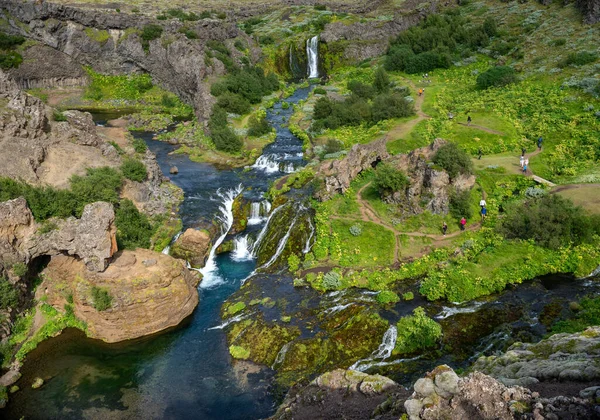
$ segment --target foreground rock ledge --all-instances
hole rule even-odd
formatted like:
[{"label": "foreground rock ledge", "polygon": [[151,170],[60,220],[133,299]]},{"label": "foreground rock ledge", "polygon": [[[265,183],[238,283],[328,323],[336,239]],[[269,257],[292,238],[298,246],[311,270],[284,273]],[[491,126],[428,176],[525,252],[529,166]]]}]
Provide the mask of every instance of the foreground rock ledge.
[{"label": "foreground rock ledge", "polygon": [[[142,249],[131,251],[124,251],[116,254],[115,259],[103,273],[90,272],[81,261],[69,256],[58,256],[53,258],[43,273],[45,279],[38,291],[38,299],[45,295],[49,304],[61,311],[72,294],[75,315],[88,325],[87,335],[110,343],[133,339],[152,334],[175,326],[192,313],[198,303],[197,286],[199,279],[185,267],[183,262],[169,256]],[[95,310],[91,291],[94,286],[107,290],[112,299],[111,307],[103,311]]]}]

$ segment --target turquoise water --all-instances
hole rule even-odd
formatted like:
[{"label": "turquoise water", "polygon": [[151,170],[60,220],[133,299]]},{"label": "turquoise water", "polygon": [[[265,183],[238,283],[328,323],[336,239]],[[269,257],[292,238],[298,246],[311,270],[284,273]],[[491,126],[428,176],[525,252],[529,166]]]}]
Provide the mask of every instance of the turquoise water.
[{"label": "turquoise water", "polygon": [[[254,261],[233,261],[228,253],[217,256],[218,276],[223,280],[206,289],[201,282],[199,290],[200,300],[198,308],[183,324],[173,331],[136,341],[111,345],[87,338],[76,330],[65,331],[61,336],[46,341],[30,354],[22,370],[23,377],[19,383],[22,389],[11,397],[8,407],[2,414],[9,418],[46,419],[50,418],[71,419],[87,418],[110,419],[249,419],[268,417],[276,407],[270,391],[271,370],[231,360],[223,331],[217,327],[221,324],[220,309],[223,302],[240,287],[240,282],[256,268]],[[294,108],[283,109],[279,103],[267,115],[277,132],[277,140],[263,151],[270,161],[282,162],[282,170],[269,171],[259,167],[248,170],[219,170],[211,165],[192,162],[184,155],[169,155],[175,146],[150,140],[151,135],[143,135],[166,175],[171,165],[177,165],[180,172],[171,179],[184,190],[185,198],[180,211],[185,226],[194,226],[203,221],[213,221],[221,203],[216,196],[217,189],[230,189],[242,184],[245,188],[244,195],[251,200],[259,200],[271,181],[283,175],[286,168],[303,166],[302,143],[288,131],[286,124]],[[307,96],[311,88],[297,90],[286,102],[295,103]],[[29,387],[35,377],[42,377],[47,382],[41,389],[33,390]]]}]

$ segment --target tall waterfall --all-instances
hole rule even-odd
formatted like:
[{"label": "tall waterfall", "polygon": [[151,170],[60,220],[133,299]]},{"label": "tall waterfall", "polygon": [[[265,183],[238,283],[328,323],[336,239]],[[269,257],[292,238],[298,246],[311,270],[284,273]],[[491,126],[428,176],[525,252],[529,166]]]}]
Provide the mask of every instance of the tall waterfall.
[{"label": "tall waterfall", "polygon": [[223,279],[218,276],[217,271],[218,269],[215,258],[217,249],[222,243],[232,226],[234,221],[234,218],[232,209],[235,198],[242,192],[243,188],[241,184],[236,188],[225,192],[217,191],[217,196],[220,198],[222,203],[219,208],[220,214],[215,217],[221,224],[221,235],[215,242],[212,247],[207,261],[205,267],[200,270],[204,278],[199,287],[206,288],[213,287],[223,282]]},{"label": "tall waterfall", "polygon": [[250,203],[251,205],[250,216],[248,220],[248,225],[254,225],[262,223],[268,216],[271,208],[270,202],[266,200],[262,200],[264,201]]},{"label": "tall waterfall", "polygon": [[243,236],[239,236],[234,239],[234,248],[232,252],[231,256],[234,261],[247,261],[252,259],[252,239],[248,237],[248,234]]},{"label": "tall waterfall", "polygon": [[308,78],[319,78],[318,65],[318,35],[306,41],[308,42],[306,47],[308,60]]}]

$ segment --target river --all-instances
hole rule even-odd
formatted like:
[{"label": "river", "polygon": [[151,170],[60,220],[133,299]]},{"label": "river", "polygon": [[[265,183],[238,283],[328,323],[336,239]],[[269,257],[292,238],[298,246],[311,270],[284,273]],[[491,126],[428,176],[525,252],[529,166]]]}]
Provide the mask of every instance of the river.
[{"label": "river", "polygon": [[[242,362],[232,363],[221,324],[220,307],[224,300],[238,289],[241,283],[255,268],[255,261],[238,249],[236,253],[218,254],[214,260],[215,271],[207,272],[199,287],[200,301],[198,308],[184,324],[173,331],[133,342],[110,345],[84,337],[79,331],[68,330],[58,337],[46,341],[30,354],[22,370],[24,384],[38,376],[44,378],[47,384],[37,390],[26,387],[12,396],[4,414],[16,419],[24,416],[28,419],[78,418],[243,419],[266,417],[273,412],[276,403],[270,392],[270,371]],[[179,173],[171,177],[173,182],[183,189],[185,198],[179,210],[185,227],[195,226],[202,220],[214,220],[222,216],[223,196],[242,185],[244,197],[256,202],[256,213],[248,230],[261,230],[269,205],[260,198],[272,181],[303,166],[302,143],[286,128],[294,107],[283,108],[280,101],[266,115],[277,134],[275,142],[267,146],[256,164],[247,169],[219,170],[214,165],[191,162],[187,156],[169,154],[176,146],[152,140],[152,133],[140,134],[157,157],[161,169],[168,175],[170,166],[177,165]],[[294,104],[307,97],[311,88],[299,88],[286,102]],[[97,115],[95,119],[99,124],[115,116]]]}]

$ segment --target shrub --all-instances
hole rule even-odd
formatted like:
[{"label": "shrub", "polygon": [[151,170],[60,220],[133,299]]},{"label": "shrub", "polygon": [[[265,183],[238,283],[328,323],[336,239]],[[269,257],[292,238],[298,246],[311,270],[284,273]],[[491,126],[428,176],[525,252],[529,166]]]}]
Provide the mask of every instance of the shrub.
[{"label": "shrub", "polygon": [[384,62],[384,66],[386,70],[391,71],[404,71],[407,65],[410,61],[415,55],[411,47],[407,45],[399,45],[393,47],[389,50]]},{"label": "shrub", "polygon": [[232,54],[225,44],[221,41],[214,40],[210,40],[206,43],[208,47],[213,50],[221,53],[228,56]]},{"label": "shrub", "polygon": [[375,173],[374,185],[378,190],[381,196],[385,196],[404,189],[409,185],[409,180],[403,172],[386,163],[382,163],[377,166]]},{"label": "shrub", "polygon": [[425,73],[433,70],[437,68],[448,68],[452,65],[451,57],[447,54],[442,54],[432,51],[428,51],[411,57],[406,64],[405,68],[405,72],[409,74]]},{"label": "shrub", "polygon": [[26,264],[20,262],[13,265],[12,268],[13,273],[18,277],[23,277],[28,272],[28,268]]},{"label": "shrub", "polygon": [[322,95],[326,95],[327,93],[327,91],[323,88],[318,87],[313,90],[314,95],[315,94]]},{"label": "shrub", "polygon": [[354,225],[352,225],[349,229],[350,233],[354,236],[360,236],[362,232],[362,228],[360,225],[356,224]]},{"label": "shrub", "polygon": [[293,254],[291,254],[288,258],[288,264],[289,270],[290,272],[294,272],[298,271],[300,264],[300,259],[297,255]]},{"label": "shrub", "polygon": [[387,73],[383,67],[378,67],[375,73],[374,77],[373,88],[379,93],[387,93],[390,88],[390,81],[389,77]]},{"label": "shrub", "polygon": [[391,291],[385,290],[384,290],[379,293],[378,293],[376,298],[378,303],[382,305],[387,305],[393,303],[397,303],[400,299],[397,294]]},{"label": "shrub", "polygon": [[245,43],[239,39],[234,42],[234,47],[238,50],[242,52],[246,50],[247,47]]},{"label": "shrub", "polygon": [[499,232],[508,238],[532,239],[542,246],[553,249],[570,244],[580,244],[584,242],[592,242],[594,234],[600,233],[600,218],[596,216],[588,216],[582,208],[574,205],[571,201],[558,195],[547,195],[539,198],[530,199],[508,208],[507,213],[498,227]]},{"label": "shrub", "polygon": [[413,315],[407,316],[400,319],[397,324],[398,335],[394,352],[400,354],[408,354],[435,346],[442,335],[442,330],[440,325],[426,315],[423,307],[418,307],[413,311]]},{"label": "shrub", "polygon": [[230,153],[235,153],[240,151],[243,145],[242,141],[239,138],[229,127],[225,127],[223,128],[219,128],[211,131],[211,138],[217,149],[218,150]]},{"label": "shrub", "polygon": [[343,149],[343,144],[339,141],[335,139],[328,139],[324,150],[326,155],[327,154],[333,154],[339,152]]},{"label": "shrub", "polygon": [[331,100],[327,97],[323,97],[318,99],[315,103],[313,111],[313,119],[318,120],[324,119],[328,117],[332,114],[333,110],[333,105]]},{"label": "shrub", "polygon": [[402,293],[402,297],[405,301],[409,301],[414,299],[414,295],[413,292],[407,292],[403,294]]},{"label": "shrub", "polygon": [[322,285],[323,286],[325,290],[333,290],[338,289],[341,285],[341,275],[338,273],[334,271],[330,271],[323,276]]},{"label": "shrub", "polygon": [[18,303],[18,293],[14,286],[4,277],[0,277],[0,309],[3,310],[9,308],[9,307],[14,308]]},{"label": "shrub", "polygon": [[107,289],[94,286],[92,286],[91,290],[92,304],[94,308],[98,311],[104,311],[108,309],[112,306],[112,298]]},{"label": "shrub", "polygon": [[83,177],[74,174],[70,179],[71,189],[77,201],[77,215],[81,213],[86,204],[92,203],[98,201],[105,201],[113,204],[119,202],[119,193],[122,183],[122,175],[113,168],[105,167],[99,168],[91,168],[87,169],[87,176]]},{"label": "shrub", "polygon": [[[370,85],[362,83],[356,80],[350,80],[347,84],[347,88],[354,94],[362,98],[367,99],[371,99],[375,96],[376,92],[374,87]],[[389,80],[388,83],[389,86]]]},{"label": "shrub", "polygon": [[497,26],[495,20],[491,17],[487,17],[484,22],[482,26],[485,33],[490,37],[496,36],[497,34]]},{"label": "shrub", "polygon": [[248,133],[249,136],[258,137],[267,134],[271,132],[271,127],[269,123],[264,115],[258,117],[253,115],[249,120],[249,124]]},{"label": "shrub", "polygon": [[470,194],[470,190],[465,190],[458,192],[455,190],[453,190],[450,195],[449,207],[449,211],[452,216],[456,219],[460,219],[464,217],[468,219],[473,216],[473,212],[471,207]]},{"label": "shrub", "polygon": [[5,53],[0,53],[0,68],[5,69],[16,68],[20,66],[23,61],[23,57],[18,53],[14,51],[9,51]]},{"label": "shrub", "polygon": [[585,51],[581,51],[583,52],[571,53],[563,60],[559,63],[559,67],[563,68],[569,65],[573,65],[578,66],[584,65],[592,63],[596,61],[598,57],[595,53]]},{"label": "shrub", "polygon": [[144,140],[140,138],[133,138],[132,143],[133,147],[136,153],[144,154],[147,150],[147,146]]},{"label": "shrub", "polygon": [[590,298],[592,297],[586,297],[581,300],[580,305],[580,310],[573,318],[556,322],[552,327],[552,333],[575,333],[583,331],[590,326],[600,325],[600,297]]},{"label": "shrub", "polygon": [[153,24],[148,24],[143,27],[140,37],[142,40],[142,46],[147,53],[149,49],[149,42],[153,40],[157,39],[161,37],[163,32],[163,28],[159,25]]},{"label": "shrub", "polygon": [[251,105],[245,98],[240,95],[230,92],[226,92],[218,97],[216,105],[217,106],[231,113],[236,114],[242,115],[248,113],[251,109]]},{"label": "shrub", "polygon": [[2,32],[0,32],[0,49],[3,50],[7,50],[16,46],[19,45],[23,44],[25,42],[25,38],[21,36],[14,36],[6,34]]},{"label": "shrub", "polygon": [[455,143],[447,143],[438,149],[433,158],[433,162],[445,170],[449,174],[450,178],[454,178],[460,174],[469,175],[473,173],[473,165],[471,160],[464,150],[460,149]]},{"label": "shrub", "polygon": [[476,82],[478,89],[486,89],[492,87],[500,87],[517,82],[517,77],[514,69],[510,67],[506,66],[498,66],[489,69],[478,76]]},{"label": "shrub", "polygon": [[126,158],[123,162],[121,166],[121,170],[126,178],[130,180],[138,182],[144,182],[147,178],[147,170],[145,165],[140,161],[136,159],[130,158]]},{"label": "shrub", "polygon": [[150,248],[151,240],[155,230],[148,220],[147,216],[139,212],[131,200],[126,199],[121,201],[116,211],[115,222],[117,229],[117,244],[120,249]]},{"label": "shrub", "polygon": [[227,127],[227,115],[226,111],[222,108],[215,106],[212,113],[211,117],[209,121],[209,129],[214,130]]},{"label": "shrub", "polygon": [[185,38],[192,39],[198,39],[199,37],[197,33],[193,30],[189,28],[183,27],[179,29],[179,33],[181,33],[187,37]]},{"label": "shrub", "polygon": [[409,102],[401,94],[393,94],[391,95],[383,95],[377,96],[373,102],[372,111],[372,120],[376,122],[387,119],[404,117],[409,116],[414,114],[414,108],[413,104]]}]

